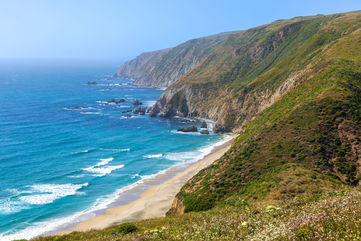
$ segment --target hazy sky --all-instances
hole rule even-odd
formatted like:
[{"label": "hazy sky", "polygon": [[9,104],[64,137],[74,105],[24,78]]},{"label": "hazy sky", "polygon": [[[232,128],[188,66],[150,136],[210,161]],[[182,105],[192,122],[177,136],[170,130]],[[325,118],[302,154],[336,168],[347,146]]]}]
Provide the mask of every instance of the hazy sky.
[{"label": "hazy sky", "polygon": [[65,0],[0,0],[0,58],[57,58],[98,59],[115,59],[124,60],[145,51],[154,50],[173,46],[189,39],[232,30],[242,30],[279,19],[294,17],[294,16],[336,13],[361,9],[361,0],[226,0]]}]

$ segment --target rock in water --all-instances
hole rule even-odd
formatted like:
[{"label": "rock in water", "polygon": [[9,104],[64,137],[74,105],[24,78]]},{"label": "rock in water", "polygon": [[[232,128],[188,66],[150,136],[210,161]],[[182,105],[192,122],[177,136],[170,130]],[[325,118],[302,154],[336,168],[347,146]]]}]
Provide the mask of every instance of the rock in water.
[{"label": "rock in water", "polygon": [[193,125],[185,128],[181,128],[177,129],[177,131],[184,132],[197,132],[198,130],[199,129],[195,126]]},{"label": "rock in water", "polygon": [[138,108],[135,108],[132,112],[135,114],[145,115],[146,109],[141,107],[136,107]]},{"label": "rock in water", "polygon": [[201,128],[207,128],[207,124],[204,120],[201,124]]},{"label": "rock in water", "polygon": [[206,135],[210,134],[208,130],[203,130],[199,133],[202,134],[206,134]]},{"label": "rock in water", "polygon": [[118,104],[125,102],[125,99],[121,98],[123,99],[119,99],[118,101],[114,102]]},{"label": "rock in water", "polygon": [[231,131],[229,129],[229,128],[226,127],[219,124],[216,124],[213,129],[213,132],[216,133],[223,133]]},{"label": "rock in water", "polygon": [[142,101],[141,103],[138,99],[136,99],[133,101],[133,105],[142,105]]},{"label": "rock in water", "polygon": [[120,112],[122,113],[128,113],[133,111],[131,110],[126,110],[124,111]]}]

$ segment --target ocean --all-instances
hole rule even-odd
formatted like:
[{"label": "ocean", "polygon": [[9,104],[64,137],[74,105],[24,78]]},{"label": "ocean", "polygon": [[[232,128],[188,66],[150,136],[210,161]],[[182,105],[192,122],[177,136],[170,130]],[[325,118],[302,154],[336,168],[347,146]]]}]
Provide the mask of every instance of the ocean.
[{"label": "ocean", "polygon": [[[176,132],[177,128],[191,125],[178,120],[170,120],[122,112],[134,109],[133,101],[138,98],[145,107],[150,107],[162,93],[160,89],[137,87],[132,85],[130,80],[110,78],[119,65],[113,62],[72,61],[1,61],[0,66],[0,240],[27,239],[56,230],[65,225],[75,223],[88,214],[109,207],[121,192],[175,165],[184,165],[199,160],[210,152],[213,146],[225,141],[226,136],[216,135],[187,134]],[[116,100],[125,99],[122,103],[107,103],[112,97]],[[86,84],[94,81],[98,84]]]}]

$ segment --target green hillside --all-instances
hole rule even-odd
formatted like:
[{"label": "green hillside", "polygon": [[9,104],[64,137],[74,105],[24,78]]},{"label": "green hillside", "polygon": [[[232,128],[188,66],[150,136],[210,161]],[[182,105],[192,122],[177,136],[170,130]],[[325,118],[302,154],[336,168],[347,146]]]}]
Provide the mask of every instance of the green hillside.
[{"label": "green hillside", "polygon": [[361,191],[359,186],[361,178],[361,11],[327,16],[301,17],[279,21],[248,30],[231,34],[226,41],[215,48],[196,66],[168,88],[153,109],[153,115],[168,117],[176,115],[208,118],[218,121],[224,128],[239,134],[231,148],[224,156],[189,180],[176,197],[178,205],[170,210],[167,217],[136,222],[137,230],[128,233],[118,226],[98,231],[43,238],[35,240],[361,240]]}]

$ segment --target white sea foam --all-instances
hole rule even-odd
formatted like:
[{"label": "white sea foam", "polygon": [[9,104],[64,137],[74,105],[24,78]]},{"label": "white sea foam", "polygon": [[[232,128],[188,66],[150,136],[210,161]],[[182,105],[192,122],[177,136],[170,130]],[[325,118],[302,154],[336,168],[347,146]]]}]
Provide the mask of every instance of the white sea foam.
[{"label": "white sea foam", "polygon": [[82,150],[71,153],[71,154],[76,155],[90,152],[92,150],[86,149],[84,150]]},{"label": "white sea foam", "polygon": [[148,107],[152,107],[156,102],[157,101],[144,101],[144,105]]},{"label": "white sea foam", "polygon": [[[10,241],[16,239],[30,239],[49,232],[63,227],[68,224],[72,223],[76,223],[85,219],[85,217],[89,218],[89,215],[95,216],[94,212],[100,210],[104,209],[108,207],[118,199],[120,194],[137,186],[138,185],[143,183],[147,180],[151,179],[168,171],[171,167],[167,169],[151,175],[143,175],[136,174],[131,177],[133,178],[140,177],[141,179],[133,184],[125,187],[118,190],[112,194],[105,197],[97,200],[93,206],[84,211],[76,213],[74,215],[62,218],[55,219],[43,222],[36,223],[14,234],[0,234],[0,240],[6,241]],[[176,160],[180,161],[185,160],[196,161],[208,154],[217,146],[219,146],[232,139],[232,136],[224,136],[224,138],[220,141],[211,146],[207,146],[200,149],[198,153],[193,152],[171,153],[164,155],[168,158],[172,160]],[[185,163],[180,162],[181,165]]]},{"label": "white sea foam", "polygon": [[82,178],[86,175],[84,174],[78,174],[80,175],[74,175],[68,177],[70,178]]},{"label": "white sea foam", "polygon": [[97,86],[103,86],[114,87],[118,87],[127,85],[128,84],[118,83],[110,83],[108,84],[97,84]]},{"label": "white sea foam", "polygon": [[101,177],[107,175],[111,173],[115,170],[120,169],[124,167],[124,165],[117,165],[113,166],[101,167],[93,166],[82,169],[85,171],[92,173],[94,173],[93,176],[96,176]]},{"label": "white sea foam", "polygon": [[100,159],[100,162],[95,165],[95,167],[97,167],[105,165],[109,163],[115,159],[112,157],[108,158]]},{"label": "white sea foam", "polygon": [[131,116],[125,115],[127,116],[121,116],[120,119],[128,119],[137,118],[141,116],[133,116],[135,115]]},{"label": "white sea foam", "polygon": [[83,184],[38,184],[30,186],[26,189],[22,190],[14,189],[8,189],[7,191],[12,193],[13,197],[4,200],[0,200],[0,213],[8,214],[11,213],[15,213],[25,209],[29,208],[29,205],[39,205],[51,203],[57,199],[67,196],[71,195],[75,195],[79,189],[88,185],[88,182]]},{"label": "white sea foam", "polygon": [[130,177],[133,179],[134,179],[138,177],[142,177],[138,174],[135,174]]},{"label": "white sea foam", "polygon": [[125,149],[111,149],[109,150],[120,152],[128,152],[132,149],[128,148],[123,148]]},{"label": "white sea foam", "polygon": [[40,184],[32,185],[28,191],[22,192],[27,195],[21,196],[19,198],[22,202],[34,205],[39,205],[51,203],[57,199],[67,196],[71,195],[75,195],[79,189],[88,185],[88,183],[83,183],[85,184]]},{"label": "white sea foam", "polygon": [[65,225],[71,222],[75,222],[80,217],[86,213],[82,212],[78,212],[71,216],[60,218],[54,219],[50,221],[47,221],[35,223],[31,225],[26,228],[15,233],[6,233],[0,234],[0,240],[3,241],[9,241],[21,239],[29,239],[34,238],[43,234],[45,234]]},{"label": "white sea foam", "polygon": [[93,109],[97,109],[93,107],[67,107],[62,109],[67,110],[78,110]]},{"label": "white sea foam", "polygon": [[170,132],[175,134],[190,135],[203,135],[199,133],[201,132],[184,132],[175,130],[171,130]]},{"label": "white sea foam", "polygon": [[153,154],[149,155],[145,155],[144,158],[159,158],[163,157],[163,154]]},{"label": "white sea foam", "polygon": [[99,112],[80,112],[80,114],[87,115],[99,115],[103,113]]},{"label": "white sea foam", "polygon": [[197,150],[188,152],[183,152],[169,153],[164,156],[167,160],[177,161],[181,163],[189,163],[197,161],[203,158],[210,153],[211,153],[214,148],[221,145],[225,143],[233,138],[232,136],[225,135],[222,140],[214,144],[214,145],[203,147]]},{"label": "white sea foam", "polygon": [[9,214],[18,212],[24,209],[28,208],[28,206],[22,202],[20,201],[11,200],[9,197],[8,199],[2,200],[0,200],[0,214]]}]

